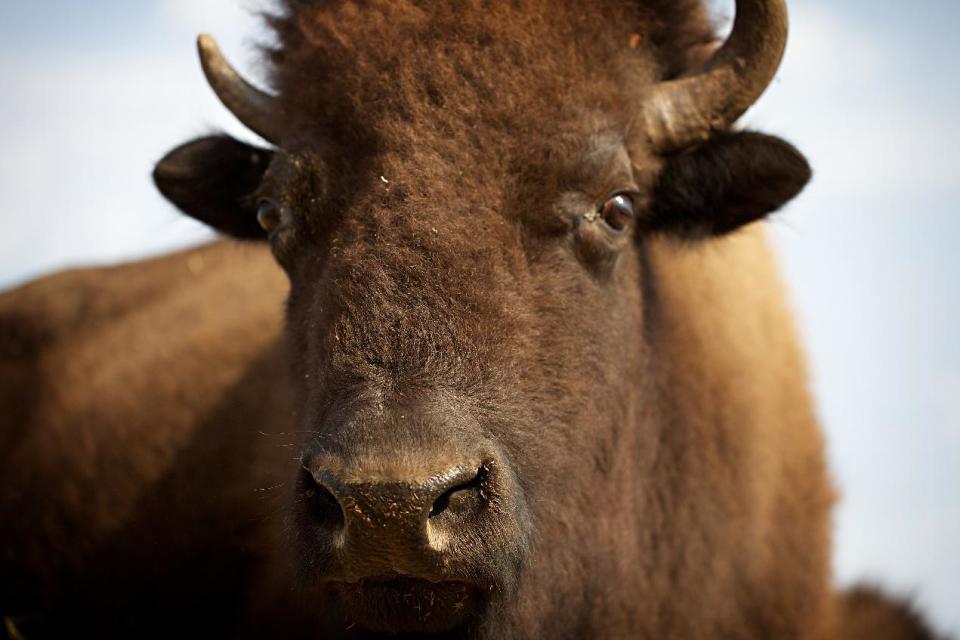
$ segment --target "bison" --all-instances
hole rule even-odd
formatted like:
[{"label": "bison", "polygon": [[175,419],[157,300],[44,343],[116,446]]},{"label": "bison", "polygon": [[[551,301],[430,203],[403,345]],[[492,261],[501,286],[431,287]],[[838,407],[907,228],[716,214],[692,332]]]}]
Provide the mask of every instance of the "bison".
[{"label": "bison", "polygon": [[158,189],[183,212],[247,244],[223,243],[124,267],[61,274],[4,295],[0,302],[4,422],[0,437],[0,604],[9,634],[25,636],[358,638],[400,634],[471,638],[924,638],[932,635],[908,609],[867,590],[839,596],[830,589],[830,512],[834,499],[801,354],[761,222],[801,191],[811,174],[803,155],[782,139],[733,127],[774,78],[786,43],[787,17],[783,0],[739,0],[733,33],[721,47],[701,3],[693,0],[459,2],[287,0],[267,20],[277,38],[267,53],[273,92],[260,91],[241,78],[207,35],[198,40],[203,70],[222,103],[271,146],[253,146],[219,134],[187,142],[161,160],[153,173]]}]

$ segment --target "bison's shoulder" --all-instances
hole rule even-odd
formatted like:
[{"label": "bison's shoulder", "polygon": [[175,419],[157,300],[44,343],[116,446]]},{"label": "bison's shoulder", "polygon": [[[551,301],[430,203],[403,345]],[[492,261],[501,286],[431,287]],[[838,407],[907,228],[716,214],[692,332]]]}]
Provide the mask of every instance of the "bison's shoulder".
[{"label": "bison's shoulder", "polygon": [[76,414],[77,404],[86,401],[102,406],[115,400],[142,379],[163,377],[165,371],[178,380],[180,370],[203,355],[245,350],[245,346],[228,343],[265,335],[279,333],[282,305],[287,283],[264,249],[219,242],[168,256],[107,268],[81,269],[48,276],[0,295],[0,452],[7,451],[19,432],[32,422],[42,394],[47,406],[68,412],[56,418],[58,422]]},{"label": "bison's shoulder", "polygon": [[[285,288],[284,280],[264,247],[226,242],[219,242],[163,256],[109,267],[76,269],[53,274],[0,294],[0,347],[5,355],[16,354],[31,346],[49,345],[58,338],[75,341],[79,334],[124,322],[129,316],[153,307],[161,308],[178,299],[193,297],[204,291],[219,291],[228,296],[233,294],[274,292],[273,301],[282,300]],[[24,327],[32,328],[24,333]]]},{"label": "bison's shoulder", "polygon": [[182,485],[201,480],[189,454],[190,448],[207,447],[213,455],[227,444],[209,436],[208,426],[215,423],[227,439],[234,429],[264,427],[244,424],[233,413],[233,398],[249,378],[279,380],[278,346],[287,286],[285,278],[264,247],[218,243],[164,257],[110,268],[71,271],[41,279],[0,296],[0,522],[0,562],[8,572],[25,566],[25,574],[52,579],[67,568],[89,562],[112,536],[142,520],[164,500],[166,509],[178,502],[166,495],[180,491],[179,504],[191,506]]}]

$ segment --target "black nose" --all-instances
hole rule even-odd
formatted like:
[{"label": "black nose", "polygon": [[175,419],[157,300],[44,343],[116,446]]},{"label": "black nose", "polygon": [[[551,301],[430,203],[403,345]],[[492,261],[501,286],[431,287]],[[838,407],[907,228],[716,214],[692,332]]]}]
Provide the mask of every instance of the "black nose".
[{"label": "black nose", "polygon": [[419,574],[430,573],[430,567],[443,564],[444,552],[460,541],[476,535],[474,528],[482,514],[489,506],[492,493],[494,461],[463,462],[451,465],[431,465],[441,467],[432,473],[363,472],[364,465],[345,466],[338,461],[318,456],[304,465],[303,494],[310,506],[310,516],[329,538],[329,543],[341,558],[348,576],[361,577],[392,572]]}]

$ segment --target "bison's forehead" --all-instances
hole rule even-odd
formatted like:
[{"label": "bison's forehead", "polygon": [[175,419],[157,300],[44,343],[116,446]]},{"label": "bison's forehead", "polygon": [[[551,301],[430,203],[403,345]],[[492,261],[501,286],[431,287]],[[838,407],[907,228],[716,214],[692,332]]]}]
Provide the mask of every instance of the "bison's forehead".
[{"label": "bison's forehead", "polygon": [[299,131],[312,130],[326,139],[338,137],[353,141],[362,135],[384,148],[445,143],[450,148],[503,147],[512,141],[541,139],[554,133],[558,120],[570,124],[581,110],[615,111],[619,105],[638,103],[644,88],[657,78],[683,67],[690,48],[709,38],[709,31],[699,16],[699,3],[683,1],[612,2],[590,3],[532,0],[509,2],[373,2],[291,2],[286,17],[275,21],[280,46],[274,57],[274,78],[289,125]]},{"label": "bison's forehead", "polygon": [[[590,209],[613,190],[632,186],[647,159],[623,146],[636,106],[650,83],[683,67],[689,50],[710,37],[697,3],[684,0],[594,3],[524,0],[509,2],[369,2],[296,2],[286,17],[275,21],[280,46],[274,57],[274,76],[285,133],[279,134],[285,157],[305,159],[290,173],[300,180],[278,176],[279,193],[303,185],[303,191],[284,198],[313,231],[313,241],[296,252],[293,327],[303,329],[304,350],[319,355],[323,368],[340,381],[456,377],[483,378],[486,371],[526,367],[519,360],[565,349],[569,327],[590,325],[589,309],[610,308],[613,301],[599,299],[604,290],[578,262],[568,230],[578,205]],[[633,264],[615,274],[626,285],[637,276]]]}]

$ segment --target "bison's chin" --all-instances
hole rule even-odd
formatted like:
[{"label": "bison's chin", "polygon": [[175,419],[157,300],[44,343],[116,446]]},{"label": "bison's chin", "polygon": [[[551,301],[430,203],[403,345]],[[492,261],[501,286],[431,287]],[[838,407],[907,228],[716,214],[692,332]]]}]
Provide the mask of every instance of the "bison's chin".
[{"label": "bison's chin", "polygon": [[397,576],[363,580],[355,583],[339,582],[334,585],[342,604],[345,616],[350,623],[376,633],[399,634],[433,634],[449,632],[467,624],[471,618],[475,618],[482,603],[484,594],[480,587],[462,582],[432,582],[420,579]]}]

